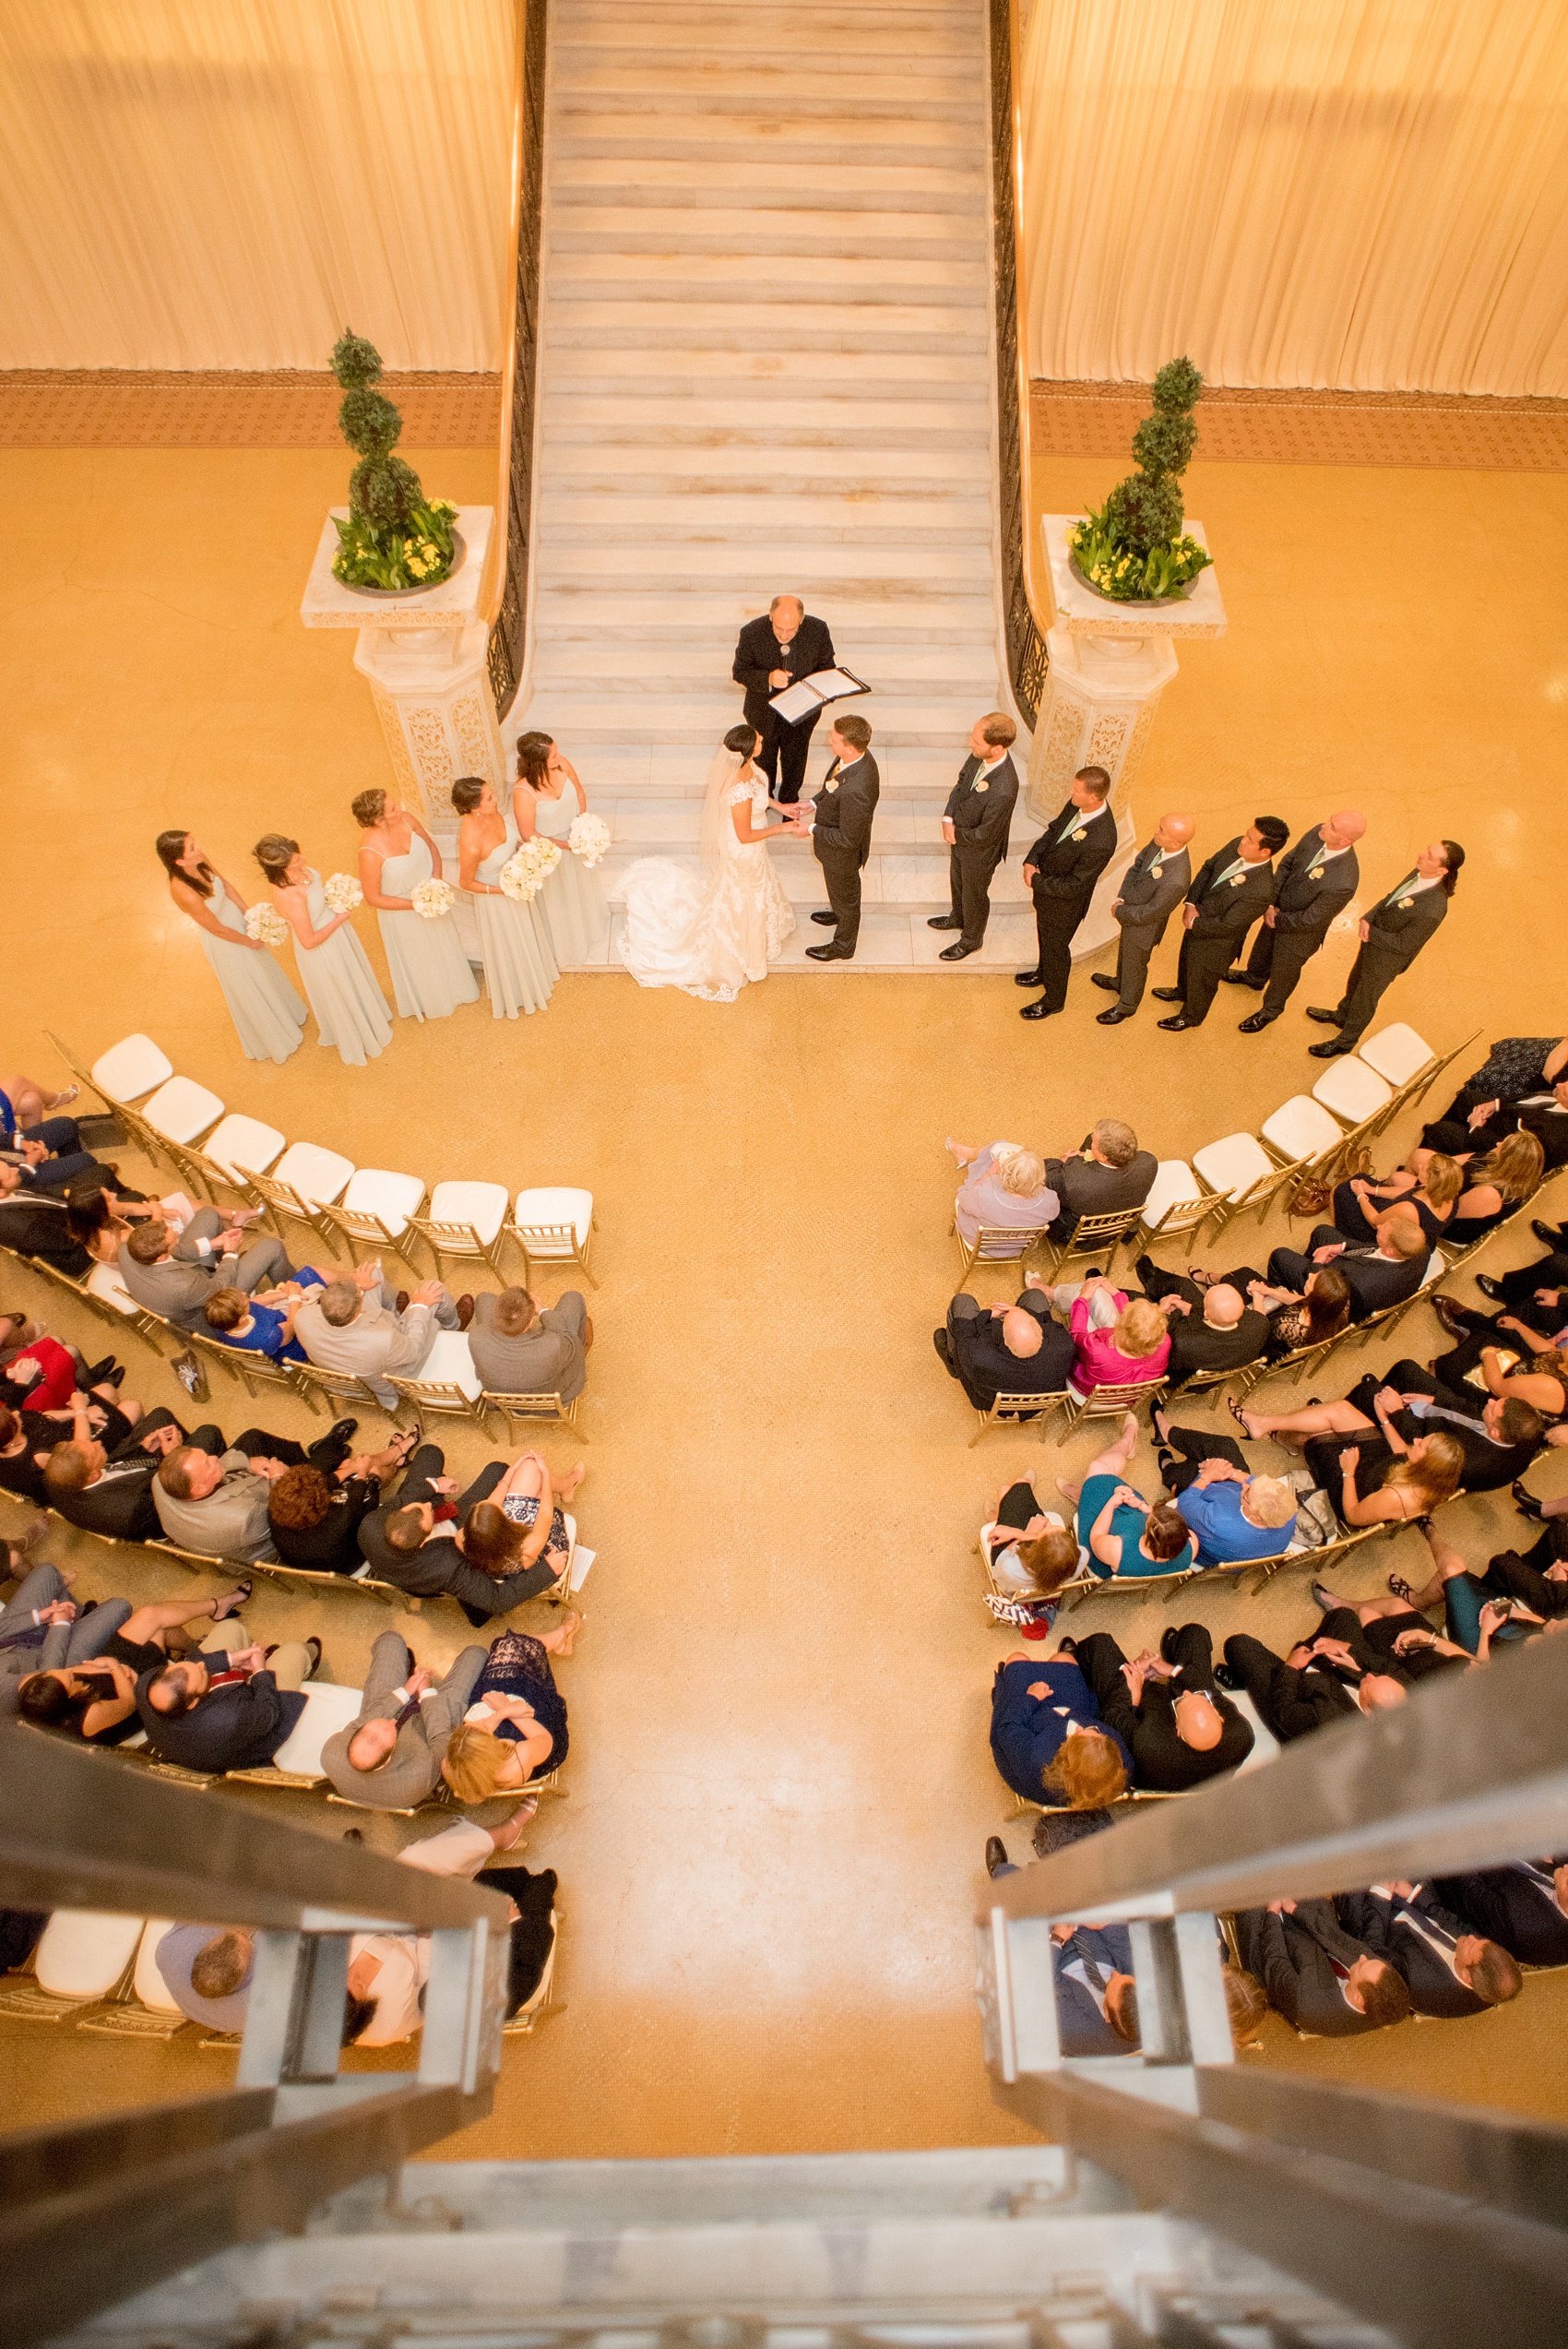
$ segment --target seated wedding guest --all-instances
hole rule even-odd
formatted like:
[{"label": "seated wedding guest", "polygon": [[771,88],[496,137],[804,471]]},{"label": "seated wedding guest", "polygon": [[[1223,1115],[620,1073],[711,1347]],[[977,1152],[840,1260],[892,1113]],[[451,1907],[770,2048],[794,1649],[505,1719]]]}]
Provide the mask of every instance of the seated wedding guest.
[{"label": "seated wedding guest", "polygon": [[301,1689],[320,1665],[321,1641],[313,1638],[267,1650],[256,1644],[233,1651],[205,1650],[193,1657],[144,1672],[137,1682],[136,1705],[151,1750],[163,1760],[211,1773],[266,1766],[287,1740],[306,1707]]},{"label": "seated wedding guest", "polygon": [[[0,1613],[0,1717],[19,1711],[19,1691],[32,1677],[86,1663],[111,1644],[118,1628],[131,1613],[128,1601],[103,1603],[90,1609],[80,1608],[71,1597],[68,1578],[55,1566],[41,1562],[23,1573],[18,1589]],[[15,1571],[25,1567],[25,1555],[15,1561]]]},{"label": "seated wedding guest", "polygon": [[552,1678],[550,1658],[570,1656],[582,1618],[570,1611],[548,1635],[539,1638],[512,1631],[502,1633],[492,1646],[487,1663],[473,1688],[469,1709],[451,1735],[441,1767],[443,1778],[457,1800],[467,1805],[488,1801],[545,1775],[564,1764],[568,1749],[567,1711]]},{"label": "seated wedding guest", "polygon": [[1254,1747],[1254,1730],[1214,1682],[1212,1638],[1206,1627],[1193,1623],[1164,1631],[1158,1658],[1146,1651],[1131,1663],[1110,1633],[1097,1633],[1076,1642],[1077,1661],[1097,1699],[1102,1718],[1132,1754],[1134,1785],[1155,1791],[1182,1792],[1241,1764]]},{"label": "seated wedding guest", "polygon": [[16,1689],[17,1711],[35,1725],[58,1729],[89,1743],[115,1747],[137,1734],[141,1725],[137,1708],[137,1685],[141,1674],[160,1669],[168,1659],[169,1637],[185,1626],[199,1622],[215,1625],[235,1616],[250,1595],[250,1583],[196,1603],[189,1597],[136,1607],[124,1599],[102,1603],[80,1622],[93,1641],[79,1652],[48,1652]]},{"label": "seated wedding guest", "polygon": [[1089,1925],[1063,1923],[1051,1927],[1058,2034],[1062,2054],[1068,2057],[1099,2057],[1129,2054],[1141,2045],[1139,2018],[1129,1928],[1123,1924]]},{"label": "seated wedding guest", "polygon": [[289,1283],[251,1298],[239,1287],[219,1289],[208,1297],[202,1316],[208,1331],[230,1347],[264,1355],[276,1364],[303,1362],[308,1358],[295,1333],[294,1323],[299,1306],[313,1291],[328,1286],[328,1277],[307,1266]]},{"label": "seated wedding guest", "polygon": [[1318,1225],[1312,1234],[1306,1253],[1277,1246],[1268,1258],[1267,1284],[1300,1296],[1314,1266],[1336,1264],[1350,1290],[1352,1321],[1386,1310],[1415,1294],[1425,1278],[1431,1253],[1421,1233],[1406,1218],[1381,1228],[1375,1247],[1351,1247],[1332,1224]]},{"label": "seated wedding guest", "polygon": [[1178,1510],[1197,1542],[1196,1563],[1201,1567],[1240,1563],[1282,1555],[1289,1546],[1296,1530],[1296,1496],[1281,1479],[1252,1473],[1235,1439],[1171,1425],[1162,1409],[1154,1413],[1161,1481],[1177,1497]]},{"label": "seated wedding guest", "polygon": [[117,1266],[119,1247],[129,1238],[137,1222],[161,1220],[177,1239],[200,1210],[184,1193],[174,1192],[162,1198],[148,1198],[125,1186],[115,1166],[98,1166],[91,1174],[72,1182],[65,1192],[68,1229],[96,1263]]},{"label": "seated wedding guest", "polygon": [[[78,1388],[78,1365],[74,1354],[38,1324],[30,1322],[19,1315],[0,1313],[0,1402],[9,1409],[55,1413],[68,1407]],[[107,1370],[95,1383],[105,1383],[108,1400],[114,1400],[114,1389],[107,1384]]]},{"label": "seated wedding guest", "polygon": [[339,1278],[302,1300],[294,1313],[294,1334],[309,1361],[326,1369],[359,1376],[388,1411],[397,1409],[398,1397],[389,1377],[416,1378],[433,1347],[438,1329],[466,1329],[473,1317],[475,1301],[469,1294],[456,1301],[442,1282],[431,1280],[413,1292],[403,1311],[398,1309],[397,1293],[382,1278],[378,1261],[360,1266],[351,1278]]},{"label": "seated wedding guest", "polygon": [[1017,1480],[1004,1489],[998,1502],[995,1521],[985,1530],[991,1577],[997,1588],[987,1594],[986,1604],[996,1618],[1016,1628],[1026,1640],[1044,1640],[1058,1614],[1058,1592],[1075,1577],[1081,1557],[1076,1534],[1056,1511],[1042,1510],[1031,1483]]},{"label": "seated wedding guest", "polygon": [[[944,1146],[967,1173],[955,1202],[955,1229],[966,1245],[973,1245],[980,1230],[1038,1231],[1048,1228],[1057,1217],[1061,1202],[1047,1184],[1043,1160],[1022,1146],[998,1140],[980,1149],[948,1139]],[[1015,1252],[1004,1242],[999,1247],[981,1250],[981,1259],[993,1253],[1009,1258]]]},{"label": "seated wedding guest", "polygon": [[1512,1549],[1494,1554],[1484,1571],[1476,1571],[1432,1523],[1421,1526],[1431,1555],[1431,1574],[1419,1588],[1394,1572],[1388,1577],[1392,1601],[1373,1604],[1402,1607],[1424,1619],[1431,1608],[1443,1605],[1448,1641],[1485,1663],[1496,1645],[1512,1645],[1568,1616],[1568,1567],[1557,1555],[1563,1545],[1551,1528],[1526,1559]]},{"label": "seated wedding guest", "polygon": [[1430,1252],[1444,1237],[1457,1236],[1452,1230],[1456,1204],[1465,1186],[1465,1172],[1455,1160],[1441,1153],[1427,1152],[1418,1174],[1400,1169],[1385,1179],[1357,1175],[1336,1185],[1333,1196],[1333,1218],[1336,1230],[1353,1246],[1374,1246],[1384,1224],[1392,1218],[1401,1218],[1418,1226]]},{"label": "seated wedding guest", "polygon": [[1420,1492],[1441,1486],[1452,1466],[1456,1482],[1438,1497],[1449,1498],[1460,1484],[1472,1492],[1499,1489],[1524,1473],[1539,1445],[1544,1425],[1538,1412],[1521,1401],[1450,1394],[1417,1364],[1404,1360],[1392,1367],[1384,1382],[1369,1373],[1344,1399],[1275,1415],[1238,1407],[1233,1413],[1250,1438],[1269,1437],[1303,1449],[1315,1479],[1332,1496],[1345,1472],[1344,1447],[1329,1438],[1354,1437],[1367,1485],[1380,1471],[1427,1458],[1431,1445],[1438,1442],[1442,1472],[1383,1476],[1384,1493],[1405,1492],[1407,1500],[1372,1508],[1370,1501],[1351,1522],[1399,1521],[1425,1514],[1437,1500],[1415,1501]]},{"label": "seated wedding guest", "polygon": [[1342,1272],[1332,1263],[1313,1270],[1301,1294],[1270,1286],[1249,1267],[1226,1277],[1229,1283],[1249,1297],[1253,1307],[1267,1318],[1268,1338],[1264,1351],[1265,1360],[1276,1363],[1341,1334],[1350,1324],[1351,1293]]},{"label": "seated wedding guest", "polygon": [[419,1545],[404,1535],[397,1550],[388,1543],[386,1528],[392,1517],[411,1507],[429,1510],[424,1539],[448,1542],[457,1534],[471,1508],[490,1496],[507,1473],[507,1463],[498,1461],[488,1463],[461,1493],[457,1480],[444,1475],[445,1457],[441,1448],[427,1442],[419,1444],[410,1460],[397,1496],[383,1498],[379,1508],[362,1521],[359,1536],[360,1551],[375,1577],[386,1580],[390,1568],[400,1560],[407,1565]]},{"label": "seated wedding guest", "polygon": [[1103,1579],[1146,1576],[1186,1570],[1195,1563],[1196,1548],[1179,1509],[1164,1501],[1152,1505],[1124,1481],[1138,1436],[1137,1419],[1128,1413],[1117,1440],[1090,1461],[1081,1485],[1059,1479],[1058,1492],[1076,1505],[1076,1537],[1089,1554],[1090,1569]]},{"label": "seated wedding guest", "polygon": [[1385,1674],[1411,1687],[1432,1675],[1467,1666],[1474,1651],[1461,1642],[1436,1634],[1427,1618],[1407,1601],[1394,1597],[1352,1604],[1314,1579],[1311,1586],[1312,1595],[1322,1614],[1317,1639],[1321,1652],[1333,1653],[1332,1642],[1344,1642],[1360,1670]]},{"label": "seated wedding guest", "polygon": [[469,1334],[470,1359],[484,1389],[491,1394],[558,1394],[564,1403],[582,1394],[587,1380],[586,1356],[594,1334],[582,1294],[567,1290],[553,1307],[544,1308],[525,1288],[509,1286],[498,1294],[487,1292],[478,1295]]},{"label": "seated wedding guest", "polygon": [[1238,1953],[1245,1969],[1261,1983],[1272,2005],[1300,2033],[1315,2037],[1345,2037],[1399,2023],[1411,2014],[1410,1994],[1402,1977],[1389,1961],[1344,1930],[1329,1900],[1280,1901],[1235,1914],[1234,1924]]},{"label": "seated wedding guest", "polygon": [[1407,1985],[1414,2011],[1420,2015],[1453,2019],[1481,2012],[1516,1998],[1525,1985],[1517,1964],[1504,1949],[1469,1931],[1464,1920],[1445,1906],[1433,1885],[1401,1879],[1336,1896],[1333,1906],[1342,1927],[1396,1969]]},{"label": "seated wedding guest", "polygon": [[1016,1651],[997,1665],[992,1687],[991,1748],[998,1771],[1010,1788],[1027,1802],[1075,1810],[1101,1810],[1124,1794],[1131,1776],[1132,1757],[1121,1739],[1103,1723],[1094,1695],[1073,1653],[1061,1651],[1043,1663]]},{"label": "seated wedding guest", "polygon": [[1312,1641],[1299,1642],[1283,1659],[1249,1633],[1231,1634],[1224,1643],[1224,1686],[1245,1688],[1264,1726],[1282,1744],[1344,1719],[1360,1716],[1403,1704],[1408,1693],[1406,1679],[1379,1668],[1380,1660],[1363,1649],[1360,1661],[1351,1644],[1320,1631]]},{"label": "seated wedding guest", "polygon": [[320,1763],[338,1793],[355,1803],[393,1809],[414,1808],[435,1789],[449,1737],[471,1701],[473,1688],[488,1660],[485,1649],[476,1644],[463,1649],[439,1682],[428,1669],[415,1667],[410,1648],[399,1634],[386,1630],[375,1640],[357,1720],[325,1741]]},{"label": "seated wedding guest", "polygon": [[[1498,1276],[1476,1274],[1476,1286],[1490,1301],[1504,1306],[1540,1336],[1553,1335],[1568,1315],[1568,1241],[1540,1219],[1532,1219],[1532,1228],[1547,1244],[1550,1253]],[[1453,1316],[1451,1300],[1438,1303],[1439,1315],[1450,1328],[1462,1314]]]},{"label": "seated wedding guest", "polygon": [[51,1195],[30,1192],[22,1186],[18,1168],[0,1162],[0,1248],[46,1263],[73,1280],[81,1280],[91,1268],[88,1253],[71,1233],[65,1201]]},{"label": "seated wedding guest", "polygon": [[310,1462],[289,1466],[268,1490],[267,1517],[272,1542],[282,1563],[309,1570],[354,1575],[362,1566],[358,1536],[362,1520],[380,1507],[383,1485],[408,1463],[418,1441],[414,1432],[405,1431],[376,1455],[358,1454],[343,1460],[330,1476]]},{"label": "seated wedding guest", "polygon": [[1097,1122],[1080,1151],[1062,1159],[1046,1159],[1044,1179],[1062,1203],[1051,1236],[1059,1240],[1071,1237],[1081,1216],[1112,1213],[1143,1206],[1158,1174],[1158,1162],[1153,1153],[1139,1149],[1135,1132],[1123,1121],[1107,1117]]},{"label": "seated wedding guest", "polygon": [[22,1191],[64,1196],[69,1185],[85,1175],[105,1173],[93,1155],[81,1147],[79,1130],[74,1119],[49,1120],[30,1138],[16,1134],[0,1145],[6,1165],[15,1172]]},{"label": "seated wedding guest", "polygon": [[488,1499],[476,1505],[465,1520],[462,1540],[469,1562],[498,1581],[513,1581],[517,1576],[537,1573],[539,1592],[560,1584],[569,1567],[570,1538],[562,1504],[575,1496],[586,1475],[586,1464],[578,1463],[553,1485],[548,1465],[538,1451],[521,1453]]},{"label": "seated wedding guest", "polygon": [[[1538,1187],[1548,1162],[1543,1144],[1534,1132],[1519,1131],[1506,1136],[1482,1159],[1460,1155],[1449,1161],[1460,1168],[1463,1186],[1444,1237],[1455,1246],[1472,1246],[1515,1212]],[[1418,1148],[1406,1163],[1413,1175],[1430,1190],[1430,1170],[1442,1155]],[[1558,1124],[1568,1129],[1568,1117],[1555,1112]],[[1568,1103],[1568,1086],[1560,1088]]]},{"label": "seated wedding guest", "polygon": [[972,1295],[962,1292],[950,1302],[945,1328],[932,1332],[932,1341],[941,1361],[978,1411],[990,1411],[999,1392],[1059,1394],[1064,1390],[1075,1353],[1072,1337],[1051,1319],[1049,1296],[1039,1285],[1031,1283],[1011,1306],[982,1307]]},{"label": "seated wedding guest", "polygon": [[[1040,1290],[1060,1309],[1065,1309],[1075,1354],[1068,1383],[1082,1396],[1100,1387],[1159,1381],[1171,1351],[1164,1311],[1146,1296],[1132,1299],[1096,1271],[1078,1283]],[[1026,1275],[1030,1287],[1037,1284],[1038,1275]]]},{"label": "seated wedding guest", "polygon": [[[1492,1390],[1482,1357],[1492,1356],[1498,1377],[1555,1377],[1551,1358],[1568,1350],[1568,1300],[1556,1306],[1557,1292],[1542,1291],[1537,1297],[1551,1296],[1555,1308],[1540,1308],[1536,1317],[1549,1326],[1538,1330],[1522,1312],[1485,1315],[1439,1292],[1431,1297],[1432,1307],[1446,1331],[1459,1341],[1450,1352],[1435,1358],[1428,1366],[1435,1381],[1454,1394],[1462,1394],[1468,1389]],[[1549,1421],[1556,1414],[1534,1397],[1526,1395]]]},{"label": "seated wedding guest", "polygon": [[1158,1304],[1168,1319],[1170,1347],[1164,1377],[1173,1390],[1197,1374],[1240,1368],[1264,1354],[1271,1331],[1262,1313],[1248,1304],[1242,1286],[1227,1277],[1216,1281],[1167,1272],[1146,1255],[1138,1258],[1135,1268],[1146,1296]]},{"label": "seated wedding guest", "polygon": [[58,1118],[61,1125],[74,1127],[75,1121],[58,1116],[77,1096],[79,1088],[74,1085],[52,1093],[39,1080],[18,1074],[0,1076],[0,1147],[11,1148],[18,1135],[24,1139],[46,1139],[42,1132],[44,1121]]},{"label": "seated wedding guest", "polygon": [[245,1430],[228,1447],[217,1427],[201,1426],[163,1459],[152,1484],[152,1498],[164,1536],[179,1548],[214,1556],[255,1561],[275,1557],[268,1510],[271,1487],[290,1468],[310,1463],[330,1478],[345,1459],[357,1422],[341,1420],[306,1450],[296,1442],[254,1428]]},{"label": "seated wedding guest", "polygon": [[1434,1889],[1444,1905],[1462,1917],[1467,1928],[1505,1950],[1515,1961],[1537,1967],[1568,1964],[1568,1858],[1544,1856],[1512,1862],[1502,1867],[1436,1878]]},{"label": "seated wedding guest", "polygon": [[54,1445],[42,1470],[42,1499],[69,1523],[113,1540],[147,1541],[157,1538],[160,1529],[154,1499],[155,1477],[166,1456],[185,1440],[184,1430],[168,1412],[160,1408],[149,1412],[110,1450],[93,1435],[84,1413],[67,1441]]},{"label": "seated wedding guest", "polygon": [[[565,1531],[558,1504],[573,1496],[584,1473],[580,1465],[553,1484],[538,1455],[525,1455],[509,1469],[498,1463],[456,1501],[456,1481],[420,1473],[421,1454],[416,1454],[397,1505],[382,1515],[380,1551],[386,1563],[372,1569],[397,1587],[417,1596],[451,1595],[476,1628],[555,1586],[564,1569]],[[488,1496],[504,1489],[514,1513],[531,1503],[537,1515],[525,1520],[509,1515]],[[362,1547],[371,1547],[366,1538],[377,1520],[366,1518],[361,1528]],[[434,1488],[429,1496],[409,1498],[427,1485]]]},{"label": "seated wedding guest", "polygon": [[201,1328],[204,1307],[216,1287],[237,1286],[248,1294],[294,1278],[281,1242],[266,1235],[247,1237],[243,1226],[255,1213],[244,1210],[228,1222],[217,1209],[200,1209],[176,1240],[162,1219],[141,1222],[119,1249],[116,1262],[126,1289],[137,1303],[187,1331]]},{"label": "seated wedding guest", "polygon": [[1555,1086],[1568,1077],[1568,1037],[1550,1038],[1510,1037],[1495,1043],[1479,1067],[1459,1090],[1441,1117],[1428,1124],[1421,1135],[1421,1147],[1455,1154],[1489,1150],[1503,1134],[1515,1130],[1511,1115],[1527,1099],[1550,1095]]}]

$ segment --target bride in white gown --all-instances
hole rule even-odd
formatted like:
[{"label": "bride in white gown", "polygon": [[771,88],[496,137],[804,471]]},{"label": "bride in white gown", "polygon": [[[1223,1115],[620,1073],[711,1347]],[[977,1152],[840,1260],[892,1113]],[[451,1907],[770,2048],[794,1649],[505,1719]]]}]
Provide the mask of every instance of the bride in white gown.
[{"label": "bride in white gown", "polygon": [[671,858],[643,858],[629,867],[624,876],[625,919],[622,960],[641,986],[674,986],[706,1000],[732,1002],[747,982],[761,981],[796,926],[789,900],[771,865],[766,842],[786,829],[795,835],[796,823],[767,824],[767,782],[752,763],[760,737],[744,723],[730,730],[709,772],[701,829],[702,864],[699,873]]}]

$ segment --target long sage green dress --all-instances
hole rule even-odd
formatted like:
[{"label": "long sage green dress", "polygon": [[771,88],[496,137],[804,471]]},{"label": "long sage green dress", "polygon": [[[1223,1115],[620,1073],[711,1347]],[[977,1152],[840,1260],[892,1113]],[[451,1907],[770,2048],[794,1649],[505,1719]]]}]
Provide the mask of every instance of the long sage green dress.
[{"label": "long sage green dress", "polygon": [[[475,894],[473,900],[493,1015],[511,1019],[546,1007],[559,972],[545,927],[537,911],[540,900],[520,901],[504,896]],[[518,832],[508,810],[505,838],[479,864],[475,878],[496,886],[500,872],[518,845]]]},{"label": "long sage green dress", "polygon": [[609,931],[609,909],[605,889],[598,871],[584,864],[565,845],[570,828],[579,812],[576,791],[568,781],[558,798],[534,793],[536,831],[562,843],[561,862],[544,883],[537,900],[558,964],[580,964],[600,954]]},{"label": "long sage green dress", "polygon": [[[306,948],[296,940],[296,956],[302,984],[318,1025],[320,1044],[337,1047],[345,1064],[358,1067],[379,1055],[392,1038],[392,1019],[369,960],[350,924],[344,924],[319,948]],[[318,871],[308,873],[307,911],[312,926],[318,932],[334,917]]]},{"label": "long sage green dress", "polygon": [[[257,951],[246,945],[227,943],[198,925],[202,945],[224,996],[246,1057],[283,1064],[298,1047],[309,1011],[269,948]],[[244,914],[215,874],[208,909],[226,929],[244,937]]]},{"label": "long sage green dress", "polygon": [[[421,1019],[448,1017],[459,1005],[478,1001],[480,985],[463,951],[452,912],[430,921],[413,911],[376,911],[398,1015]],[[434,863],[424,841],[415,832],[406,854],[386,857],[381,867],[380,893],[410,898],[416,886],[434,876]]]}]

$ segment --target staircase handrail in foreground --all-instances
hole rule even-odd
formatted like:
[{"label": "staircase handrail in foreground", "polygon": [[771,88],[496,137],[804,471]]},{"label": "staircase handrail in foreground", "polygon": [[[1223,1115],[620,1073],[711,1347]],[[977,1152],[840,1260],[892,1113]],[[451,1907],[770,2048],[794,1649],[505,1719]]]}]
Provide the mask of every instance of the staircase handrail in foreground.
[{"label": "staircase handrail in foreground", "polygon": [[497,715],[506,717],[525,671],[537,417],[547,0],[516,0],[514,123],[511,167],[511,221],[502,336],[502,373],[497,505],[498,527],[492,532],[479,612],[489,626],[488,669]]},{"label": "staircase handrail in foreground", "polygon": [[1028,356],[1027,270],[1021,227],[1023,173],[1018,0],[990,0],[990,85],[992,184],[992,261],[998,397],[998,474],[1003,606],[1009,679],[1016,700],[1031,732],[1037,723],[1049,664],[1046,638],[1051,603],[1039,578],[1034,531],[1030,530],[1030,390]]}]

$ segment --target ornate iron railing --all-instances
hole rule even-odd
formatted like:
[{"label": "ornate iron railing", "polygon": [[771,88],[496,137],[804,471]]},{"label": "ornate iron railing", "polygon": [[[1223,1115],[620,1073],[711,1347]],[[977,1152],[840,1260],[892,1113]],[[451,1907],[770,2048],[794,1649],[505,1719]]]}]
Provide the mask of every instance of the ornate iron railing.
[{"label": "ornate iron railing", "polygon": [[1029,392],[1024,303],[1026,281],[1019,233],[1022,151],[1019,103],[1017,0],[990,0],[990,83],[993,196],[992,258],[998,378],[1000,527],[1004,607],[1009,676],[1016,699],[1031,729],[1037,721],[1050,660],[1045,641],[1047,601],[1039,589],[1028,520],[1029,465]]},{"label": "ornate iron railing", "polygon": [[532,510],[539,329],[547,0],[517,0],[517,75],[513,157],[512,277],[504,342],[498,505],[505,526],[496,533],[490,591],[484,607],[490,621],[488,668],[497,715],[505,717],[517,691],[524,669]]}]

